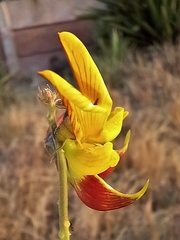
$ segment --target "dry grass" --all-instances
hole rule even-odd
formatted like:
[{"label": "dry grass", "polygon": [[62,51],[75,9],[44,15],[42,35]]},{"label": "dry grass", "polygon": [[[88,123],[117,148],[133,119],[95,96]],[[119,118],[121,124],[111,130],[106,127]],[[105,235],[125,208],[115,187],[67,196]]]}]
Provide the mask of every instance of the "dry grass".
[{"label": "dry grass", "polygon": [[[180,232],[180,159],[180,65],[179,47],[165,46],[162,50],[153,52],[151,60],[141,54],[136,60],[131,60],[127,67],[123,66],[113,75],[116,85],[121,75],[123,82],[123,91],[111,90],[115,105],[122,105],[131,112],[125,123],[122,136],[128,128],[132,128],[132,136],[128,151],[125,157],[111,176],[106,180],[122,192],[134,192],[140,189],[148,178],[150,178],[150,186],[148,191],[142,199],[127,208],[110,212],[96,212],[83,205],[70,186],[69,199],[70,218],[74,231],[72,231],[72,239],[84,240],[88,239],[119,240],[179,240]],[[57,239],[58,223],[57,205],[58,191],[58,178],[55,165],[50,163],[50,158],[42,146],[47,126],[45,117],[46,111],[42,104],[33,96],[29,99],[16,97],[4,108],[1,102],[0,107],[1,116],[0,121],[0,230],[0,240],[34,240]],[[122,140],[120,136],[115,142],[117,148]]]}]

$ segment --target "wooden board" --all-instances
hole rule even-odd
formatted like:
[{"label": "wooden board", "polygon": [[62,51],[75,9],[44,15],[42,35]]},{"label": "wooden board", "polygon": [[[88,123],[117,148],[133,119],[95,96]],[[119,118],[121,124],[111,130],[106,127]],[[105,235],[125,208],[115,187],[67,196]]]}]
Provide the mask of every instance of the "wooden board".
[{"label": "wooden board", "polygon": [[43,25],[30,28],[26,28],[12,31],[13,35],[13,39],[16,50],[17,57],[21,57],[20,58],[44,53],[48,53],[52,51],[60,50],[61,47],[59,42],[58,35],[57,33],[63,31],[69,31],[75,34],[87,45],[88,45],[93,42],[92,41],[93,34],[92,31],[92,22],[80,21],[68,21],[70,22],[56,23],[58,24]]}]

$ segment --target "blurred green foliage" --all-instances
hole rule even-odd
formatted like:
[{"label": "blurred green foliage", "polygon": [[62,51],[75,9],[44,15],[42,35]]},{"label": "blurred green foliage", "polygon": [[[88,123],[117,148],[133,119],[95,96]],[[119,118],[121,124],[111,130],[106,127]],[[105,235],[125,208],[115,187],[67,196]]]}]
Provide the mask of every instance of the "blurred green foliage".
[{"label": "blurred green foliage", "polygon": [[121,37],[120,35],[116,29],[112,29],[109,35],[108,41],[105,41],[107,40],[102,38],[102,37],[97,40],[98,45],[101,52],[103,56],[106,60],[112,64],[115,64],[116,61],[122,61],[125,59],[127,52],[130,47],[130,45],[129,41],[124,39],[122,35]]},{"label": "blurred green foliage", "polygon": [[156,42],[161,43],[167,41],[174,42],[179,34],[180,30],[180,0],[134,0],[96,0],[104,5],[100,8],[92,9],[81,17],[98,21],[98,32],[104,39],[108,39],[109,33],[112,29],[116,29],[120,35],[124,37],[137,45],[146,46],[152,44]]},{"label": "blurred green foliage", "polygon": [[[102,37],[97,39],[97,43],[99,51],[95,54],[94,59],[98,66],[99,70],[103,73],[103,77],[106,83],[110,84],[110,82],[112,86],[112,80],[118,71],[122,63],[124,63],[127,58],[127,56],[131,53],[133,49],[133,45],[127,40],[126,40],[121,36],[119,35],[117,30],[116,29],[112,29],[111,34],[110,32],[108,41]],[[122,82],[118,77],[118,82],[121,86],[122,88]]]}]

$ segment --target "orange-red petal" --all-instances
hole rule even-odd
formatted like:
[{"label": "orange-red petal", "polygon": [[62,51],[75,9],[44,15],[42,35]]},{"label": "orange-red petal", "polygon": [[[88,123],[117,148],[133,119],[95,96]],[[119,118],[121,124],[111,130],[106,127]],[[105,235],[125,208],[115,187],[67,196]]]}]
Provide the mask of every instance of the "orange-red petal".
[{"label": "orange-red petal", "polygon": [[103,179],[104,179],[110,175],[114,170],[116,166],[115,167],[111,167],[109,168],[105,171],[97,175],[100,177]]},{"label": "orange-red petal", "polygon": [[71,184],[72,184],[81,200],[89,207],[95,210],[104,211],[114,210],[117,209],[125,207],[133,203],[141,197],[146,191],[148,187],[149,181],[149,179],[146,183],[142,189],[138,192],[134,194],[124,194],[119,192],[115,190],[109,185],[101,178],[97,175],[93,175],[95,176],[86,176],[82,179],[80,180],[70,179]]}]

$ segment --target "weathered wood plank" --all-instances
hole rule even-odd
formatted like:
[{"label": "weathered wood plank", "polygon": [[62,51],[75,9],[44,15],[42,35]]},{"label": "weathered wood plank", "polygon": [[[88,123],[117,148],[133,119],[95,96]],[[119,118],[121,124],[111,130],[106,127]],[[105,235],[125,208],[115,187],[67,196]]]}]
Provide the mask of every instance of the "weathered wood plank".
[{"label": "weathered wood plank", "polygon": [[91,43],[93,34],[92,31],[92,27],[93,23],[91,22],[79,21],[68,21],[70,22],[66,22],[48,25],[44,25],[31,28],[21,29],[12,31],[13,33],[13,38],[16,50],[16,53],[18,57],[25,57],[44,53],[48,53],[52,51],[55,51],[60,49],[60,45],[57,33],[63,31],[69,31],[75,34],[87,45]]},{"label": "weathered wood plank", "polygon": [[17,72],[19,68],[18,60],[16,54],[13,40],[12,39],[12,33],[10,29],[10,17],[9,12],[7,6],[5,2],[1,2],[3,3],[0,3],[0,27],[1,39],[1,43],[3,47],[3,54],[5,57],[6,64],[8,68],[10,73],[13,74]]},{"label": "weathered wood plank", "polygon": [[95,0],[85,1],[87,0],[20,0],[16,1],[5,1],[9,9],[11,22],[11,29],[17,29],[35,26],[43,24],[47,24],[48,25],[53,23],[70,21],[75,20],[78,15],[85,11],[85,10],[98,5],[98,2]]},{"label": "weathered wood plank", "polygon": [[35,75],[38,69],[48,68],[56,58],[56,64],[59,64],[63,68],[65,60],[64,54],[61,48],[58,37],[57,32],[66,31],[72,32],[80,38],[88,48],[92,45],[94,23],[86,21],[77,21],[76,18],[82,11],[98,4],[96,0],[89,1],[79,0],[20,0],[16,1],[5,1],[0,3],[0,27],[2,48],[0,47],[0,54],[5,56],[5,60],[10,72],[13,72],[18,69],[20,73],[27,75]]}]

